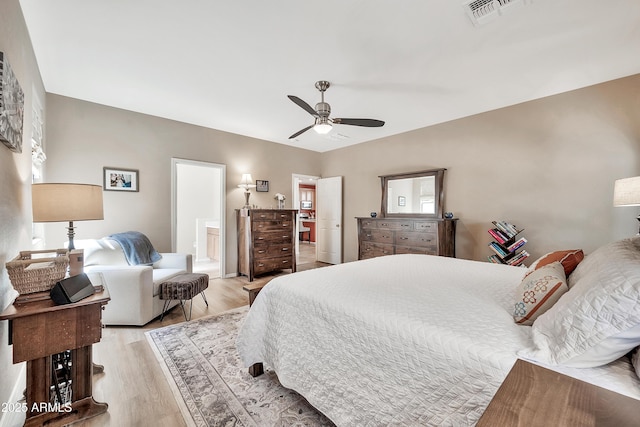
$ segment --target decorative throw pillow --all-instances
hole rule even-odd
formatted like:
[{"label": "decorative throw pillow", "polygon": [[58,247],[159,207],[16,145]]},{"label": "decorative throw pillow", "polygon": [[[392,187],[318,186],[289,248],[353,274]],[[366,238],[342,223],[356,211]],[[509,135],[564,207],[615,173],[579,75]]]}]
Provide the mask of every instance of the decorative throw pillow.
[{"label": "decorative throw pillow", "polygon": [[580,249],[575,249],[573,250],[566,250],[550,252],[537,259],[529,268],[527,274],[529,274],[539,268],[557,261],[562,264],[567,278],[584,258],[584,252]]},{"label": "decorative throw pillow", "polygon": [[563,265],[558,260],[553,263],[540,267],[524,277],[517,289],[513,316],[516,323],[524,325],[532,325],[536,318],[553,306],[564,293],[568,291],[564,269]]},{"label": "decorative throw pillow", "polygon": [[574,367],[594,367],[603,365],[613,361],[640,345],[640,262],[640,236],[612,243],[601,247],[585,257],[573,273],[569,280],[573,282],[570,291],[563,295],[558,302],[545,313],[539,316],[532,328],[532,337],[536,348],[532,350],[522,350],[521,356],[553,365],[560,365]]}]

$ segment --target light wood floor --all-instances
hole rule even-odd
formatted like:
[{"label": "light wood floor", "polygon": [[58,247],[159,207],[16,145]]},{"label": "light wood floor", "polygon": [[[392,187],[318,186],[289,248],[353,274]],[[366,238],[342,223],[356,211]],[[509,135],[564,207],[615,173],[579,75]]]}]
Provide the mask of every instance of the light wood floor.
[{"label": "light wood floor", "polygon": [[[162,322],[157,319],[142,327],[104,327],[102,341],[93,346],[94,363],[104,365],[105,372],[94,376],[93,390],[95,401],[109,403],[108,413],[74,424],[74,426],[90,427],[115,426],[158,426],[177,427],[186,426],[174,397],[160,366],[144,335],[146,331],[185,321],[181,308],[177,306],[165,316]],[[226,279],[212,279],[205,294],[209,303],[208,308],[200,295],[193,299],[192,319],[213,315],[248,304],[248,294],[241,288],[249,282],[245,276]],[[315,246],[301,243],[301,253],[298,259],[298,270],[304,270],[327,265],[315,262]],[[266,275],[255,279],[255,283],[266,283],[274,277]]]}]

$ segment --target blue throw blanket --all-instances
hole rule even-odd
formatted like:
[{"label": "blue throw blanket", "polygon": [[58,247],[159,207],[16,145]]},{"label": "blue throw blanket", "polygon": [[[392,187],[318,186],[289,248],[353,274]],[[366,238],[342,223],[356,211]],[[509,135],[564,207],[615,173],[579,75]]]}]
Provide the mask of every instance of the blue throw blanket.
[{"label": "blue throw blanket", "polygon": [[127,260],[130,265],[149,265],[159,261],[162,257],[154,248],[148,238],[143,233],[132,231],[119,233],[110,235],[109,238],[117,241],[121,246]]}]

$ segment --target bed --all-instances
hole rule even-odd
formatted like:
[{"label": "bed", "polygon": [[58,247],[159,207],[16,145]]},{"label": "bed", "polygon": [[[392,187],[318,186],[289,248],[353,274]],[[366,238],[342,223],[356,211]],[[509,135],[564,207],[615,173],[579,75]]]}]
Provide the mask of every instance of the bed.
[{"label": "bed", "polygon": [[[521,358],[640,400],[640,381],[627,353],[640,343],[640,239],[630,239],[605,246],[586,257],[569,276],[565,292],[528,327],[514,322],[514,303],[519,286],[526,282],[527,268],[425,255],[392,255],[281,276],[271,281],[258,295],[239,333],[237,347],[245,366],[262,363],[273,369],[284,386],[296,390],[337,425],[474,425],[517,359]],[[590,351],[603,343],[615,349]],[[577,357],[562,346],[580,349]],[[590,314],[584,317],[576,307],[586,310]],[[567,321],[568,314],[582,319]],[[610,281],[607,274],[618,275]]]}]

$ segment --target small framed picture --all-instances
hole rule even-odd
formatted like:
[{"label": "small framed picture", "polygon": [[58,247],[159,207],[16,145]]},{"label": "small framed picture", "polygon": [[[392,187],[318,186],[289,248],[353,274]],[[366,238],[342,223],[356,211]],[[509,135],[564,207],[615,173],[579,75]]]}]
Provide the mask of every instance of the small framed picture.
[{"label": "small framed picture", "polygon": [[404,196],[399,196],[398,199],[398,206],[405,206],[406,204],[406,200]]},{"label": "small framed picture", "polygon": [[259,192],[268,192],[269,190],[269,181],[263,180],[256,180],[256,191]]},{"label": "small framed picture", "polygon": [[136,170],[108,167],[103,167],[103,189],[106,191],[118,191],[139,192],[139,180],[138,175],[140,171]]}]

